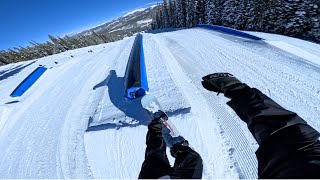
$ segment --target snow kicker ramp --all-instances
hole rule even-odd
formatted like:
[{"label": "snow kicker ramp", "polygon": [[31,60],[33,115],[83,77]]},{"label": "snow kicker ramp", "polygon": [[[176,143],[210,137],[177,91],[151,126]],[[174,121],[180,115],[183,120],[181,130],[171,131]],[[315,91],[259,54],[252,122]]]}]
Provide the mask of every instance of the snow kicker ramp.
[{"label": "snow kicker ramp", "polygon": [[[0,90],[2,97],[0,101],[0,147],[2,156],[0,158],[0,178],[7,178],[137,178],[144,156],[148,118],[141,110],[139,101],[126,101],[123,96],[125,71],[134,38],[128,38],[122,41],[79,49],[40,59],[36,62],[15,75],[1,81]],[[143,34],[143,41],[150,92],[156,95],[181,133],[187,138],[192,146],[200,153],[204,161],[204,178],[257,178],[257,163],[254,153],[257,147],[256,143],[246,126],[226,104],[228,100],[221,95],[217,96],[203,89],[200,82],[202,76],[214,72],[228,71],[251,86],[257,87],[284,107],[296,112],[318,130],[320,130],[319,118],[320,90],[319,67],[306,63],[303,59],[262,42],[253,41],[199,28],[156,34]],[[40,64],[50,68],[22,97],[16,98],[9,97],[12,90]],[[0,71],[5,71],[10,66],[0,67]],[[54,65],[53,61],[58,61],[59,65]],[[93,49],[93,54],[87,51]],[[170,158],[172,164],[174,159]]]}]

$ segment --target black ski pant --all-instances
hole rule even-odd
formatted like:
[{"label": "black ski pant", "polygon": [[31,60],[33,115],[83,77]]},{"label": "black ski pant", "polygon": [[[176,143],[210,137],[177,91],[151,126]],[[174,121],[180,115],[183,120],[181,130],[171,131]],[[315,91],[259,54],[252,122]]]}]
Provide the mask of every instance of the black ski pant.
[{"label": "black ski pant", "polygon": [[166,144],[162,137],[161,129],[164,125],[161,123],[152,123],[148,126],[148,130],[146,140],[147,147],[145,153],[145,159],[142,165],[141,171],[139,175],[139,179],[157,179],[164,176],[169,176],[174,179],[194,179],[192,178],[200,179],[202,176],[203,167],[202,160],[199,154],[187,146],[178,145],[174,145],[171,149],[171,153],[176,159],[173,167],[171,167],[167,157],[166,150]]},{"label": "black ski pant", "polygon": [[249,129],[260,146],[256,153],[258,161],[258,174],[259,178],[267,179],[276,178],[320,178],[320,150],[319,133],[296,114],[283,108],[271,99],[258,90],[245,85],[245,87],[236,91],[228,105],[235,110],[241,119],[247,123]]}]

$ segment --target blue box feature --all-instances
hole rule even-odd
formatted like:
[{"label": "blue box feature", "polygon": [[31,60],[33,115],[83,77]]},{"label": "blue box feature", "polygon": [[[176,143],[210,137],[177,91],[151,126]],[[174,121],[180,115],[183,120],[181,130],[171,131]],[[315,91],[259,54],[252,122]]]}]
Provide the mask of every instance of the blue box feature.
[{"label": "blue box feature", "polygon": [[263,40],[265,39],[246,33],[241,31],[226,27],[214,25],[200,24],[198,25],[197,26],[197,27],[204,28],[216,31],[218,31],[229,34],[245,38],[256,40]]},{"label": "blue box feature", "polygon": [[12,97],[16,97],[21,96],[34,84],[47,69],[48,68],[42,67],[38,67],[37,69],[32,72],[29,76],[22,81],[10,95]]}]

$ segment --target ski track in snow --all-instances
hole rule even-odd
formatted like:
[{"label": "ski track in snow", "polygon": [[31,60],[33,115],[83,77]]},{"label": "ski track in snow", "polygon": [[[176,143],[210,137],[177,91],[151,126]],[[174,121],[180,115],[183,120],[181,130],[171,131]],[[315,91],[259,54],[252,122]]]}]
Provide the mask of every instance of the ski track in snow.
[{"label": "ski track in snow", "polygon": [[[204,165],[208,171],[217,167],[224,169],[217,172],[222,174],[215,174],[215,176],[209,176],[204,178],[232,178],[225,173],[232,172],[232,168],[241,168],[237,165],[246,162],[244,161],[235,162],[231,156],[228,162],[222,155],[231,155],[235,156],[239,155],[238,159],[250,159],[254,162],[255,159],[254,152],[249,149],[248,143],[244,140],[245,136],[240,133],[241,131],[240,127],[233,121],[231,116],[226,111],[224,107],[221,107],[221,104],[214,102],[219,102],[219,98],[215,97],[206,102],[207,104],[200,104],[201,101],[205,101],[206,98],[210,98],[210,95],[206,97],[206,95],[201,93],[202,89],[199,85],[201,80],[202,75],[198,72],[203,72],[203,70],[199,64],[194,64],[194,60],[198,57],[188,52],[179,52],[183,49],[170,41],[167,45],[165,41],[168,38],[158,38],[162,40],[162,47],[170,47],[172,56],[171,61],[175,60],[179,62],[175,67],[181,66],[186,72],[179,77],[189,76],[189,77],[193,83],[198,84],[197,89],[190,90],[188,94],[198,94],[199,97],[194,99],[194,107],[199,107],[199,113],[195,117],[198,122],[204,122],[201,132],[204,134],[202,139],[208,140],[205,146],[208,150],[207,154],[203,155],[200,150],[196,149],[202,156],[207,157],[211,155],[216,155],[213,157],[204,159],[204,162],[211,160],[212,166]],[[222,138],[217,135],[206,137],[207,132],[214,132],[211,134],[221,133]],[[242,150],[241,154],[234,151],[233,145]],[[235,138],[227,139],[223,138],[224,134]],[[238,177],[243,178],[248,178],[248,176],[243,177],[238,170]],[[185,85],[184,85],[184,89],[193,84],[190,83]],[[205,111],[201,111],[204,107],[210,107]],[[218,140],[226,142],[224,146]],[[244,164],[240,167],[248,167],[248,164]],[[208,64],[204,64],[204,68],[208,66]],[[221,126],[216,122],[222,122]],[[183,84],[189,81],[182,81]],[[194,67],[198,67],[195,72]],[[244,171],[250,173],[250,170]],[[241,155],[249,155],[245,157]],[[249,153],[242,153],[247,151]],[[251,171],[252,175],[255,173]],[[164,54],[169,54],[168,52]]]},{"label": "ski track in snow", "polygon": [[[130,101],[123,98],[124,74],[134,38],[128,38],[122,41],[79,49],[35,60],[0,67],[0,73],[5,74],[19,67],[25,67],[0,81],[0,147],[2,156],[0,158],[0,178],[126,178],[137,179],[144,157],[145,139],[149,117],[141,108],[138,100]],[[198,28],[184,30],[153,34],[143,34],[143,41],[150,92],[155,95],[178,129],[202,157],[204,162],[203,178],[236,179],[240,178],[253,179],[257,178],[257,160],[254,154],[258,146],[246,126],[226,104],[229,99],[204,90],[201,85],[201,77],[213,72],[230,72],[249,85],[255,87],[271,97],[282,106],[297,113],[320,132],[320,116],[318,104],[320,104],[320,70],[317,64],[308,63],[303,57],[309,54],[303,51],[291,54],[262,41],[254,41]],[[39,65],[43,65],[50,69],[21,97],[13,98],[9,96],[13,89]],[[309,50],[304,50],[318,57],[316,45]],[[298,40],[283,38],[289,44]],[[310,44],[306,43],[299,48],[307,48]],[[168,153],[171,164],[175,161]],[[263,34],[267,39],[273,35]],[[94,50],[90,54],[87,50]]]},{"label": "ski track in snow", "polygon": [[182,134],[185,135],[185,139],[195,139],[193,138],[188,138],[187,134],[191,135],[191,137],[197,134],[202,141],[191,141],[191,145],[199,152],[202,157],[208,157],[203,159],[204,161],[204,178],[236,178],[237,176],[234,172],[232,163],[227,161],[229,160],[225,155],[228,153],[223,153],[223,151],[228,152],[223,147],[222,139],[220,137],[219,133],[219,129],[213,121],[206,121],[209,119],[214,119],[213,115],[210,113],[210,109],[206,108],[207,106],[203,96],[200,95],[198,90],[186,73],[180,66],[173,54],[172,54],[164,43],[162,43],[155,38],[155,40],[158,44],[157,50],[163,55],[163,59],[170,73],[175,80],[176,84],[178,84],[181,88],[185,97],[191,105],[192,109],[191,110],[192,116],[183,120],[185,121],[189,119],[194,123],[192,123],[193,129],[189,129],[189,131],[185,131],[186,127],[182,123],[176,120],[177,128],[182,130]]}]

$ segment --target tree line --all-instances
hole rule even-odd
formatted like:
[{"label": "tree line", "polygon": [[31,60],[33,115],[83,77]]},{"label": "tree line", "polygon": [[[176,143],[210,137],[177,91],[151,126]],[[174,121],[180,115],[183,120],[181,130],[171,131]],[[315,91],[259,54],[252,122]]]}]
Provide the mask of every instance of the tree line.
[{"label": "tree line", "polygon": [[186,28],[194,27],[198,24],[209,24],[225,26],[241,30],[246,30],[273,33],[286,35],[320,43],[320,0],[167,0],[163,0],[163,3],[158,6],[158,9],[153,18],[152,29],[175,28],[188,27]]},{"label": "tree line", "polygon": [[51,35],[48,35],[50,41],[43,43],[38,43],[34,41],[30,42],[31,46],[23,47],[22,46],[11,48],[5,51],[4,50],[0,51],[0,65],[35,59],[51,55],[56,54],[70,50],[99,44],[117,41],[124,37],[119,35],[120,36],[102,34],[98,34],[92,30],[91,32],[84,35],[82,34],[77,34],[73,36],[55,37]]}]

